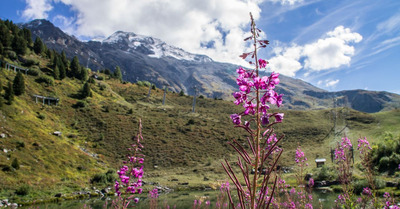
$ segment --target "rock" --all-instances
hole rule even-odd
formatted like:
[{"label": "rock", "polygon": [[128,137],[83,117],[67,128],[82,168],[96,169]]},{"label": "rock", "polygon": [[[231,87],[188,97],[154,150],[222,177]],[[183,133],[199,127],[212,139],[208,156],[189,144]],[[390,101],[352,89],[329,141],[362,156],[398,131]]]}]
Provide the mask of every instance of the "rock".
[{"label": "rock", "polygon": [[55,131],[54,133],[53,131],[53,135],[57,136],[61,136],[62,134],[63,133],[59,131]]},{"label": "rock", "polygon": [[106,187],[108,188],[104,188],[100,191],[104,194],[106,194],[110,193],[111,189],[110,187]]},{"label": "rock", "polygon": [[6,138],[6,134],[2,133],[0,134],[0,138]]},{"label": "rock", "polygon": [[18,208],[18,204],[16,203],[12,203],[8,206],[11,208]]}]

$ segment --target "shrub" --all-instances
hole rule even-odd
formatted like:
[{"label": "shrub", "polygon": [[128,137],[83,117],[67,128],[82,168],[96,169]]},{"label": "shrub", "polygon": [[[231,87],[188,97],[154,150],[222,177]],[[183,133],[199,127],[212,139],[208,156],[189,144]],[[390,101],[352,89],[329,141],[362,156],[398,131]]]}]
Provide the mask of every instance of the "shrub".
[{"label": "shrub", "polygon": [[315,168],[317,169],[315,177],[316,182],[317,181],[328,181],[335,180],[337,177],[336,171],[333,167],[329,167],[325,165],[320,168]]},{"label": "shrub", "polygon": [[29,194],[30,190],[30,186],[25,184],[21,186],[15,191],[15,194],[22,196],[24,196],[28,194]]},{"label": "shrub", "polygon": [[17,149],[24,148],[25,147],[25,143],[21,141],[17,141],[16,144],[17,144],[16,147]]},{"label": "shrub", "polygon": [[199,96],[200,99],[204,99],[204,96],[202,95]]},{"label": "shrub", "polygon": [[35,66],[34,68],[30,68],[27,72],[28,75],[34,76],[38,76],[40,74],[40,70]]},{"label": "shrub", "polygon": [[17,159],[18,158],[14,158],[14,160],[12,162],[11,166],[16,169],[19,169],[20,167],[19,163]]},{"label": "shrub", "polygon": [[85,101],[79,100],[76,104],[75,103],[73,107],[76,108],[82,108],[87,107],[87,102]]},{"label": "shrub", "polygon": [[55,85],[54,84],[54,78],[46,75],[43,75],[38,78],[34,80],[39,83],[44,83],[49,86]]},{"label": "shrub", "polygon": [[179,93],[179,96],[184,96],[185,95],[182,89]]},{"label": "shrub", "polygon": [[2,165],[2,171],[7,172],[12,171],[12,167],[8,165]]},{"label": "shrub", "polygon": [[134,109],[130,108],[127,113],[128,114],[133,114],[133,110]]},{"label": "shrub", "polygon": [[24,66],[29,67],[33,66],[34,65],[39,65],[39,61],[37,61],[30,59],[26,59],[24,63],[23,64]]},{"label": "shrub", "polygon": [[102,91],[106,89],[106,86],[104,85],[100,85],[100,90]]},{"label": "shrub", "polygon": [[8,58],[12,60],[16,60],[17,58],[17,54],[13,51],[8,51],[7,54]]},{"label": "shrub", "polygon": [[107,184],[114,183],[116,179],[115,171],[111,170],[109,170],[105,173],[102,173],[96,174],[91,178],[90,182],[93,184]]},{"label": "shrub", "polygon": [[192,119],[189,119],[188,123],[187,121],[187,125],[192,125],[196,122]]},{"label": "shrub", "polygon": [[46,117],[47,116],[41,113],[38,113],[38,116],[37,117],[42,120],[44,120]]},{"label": "shrub", "polygon": [[148,87],[152,84],[150,82],[146,81],[138,81],[136,84],[140,86],[144,86]]}]

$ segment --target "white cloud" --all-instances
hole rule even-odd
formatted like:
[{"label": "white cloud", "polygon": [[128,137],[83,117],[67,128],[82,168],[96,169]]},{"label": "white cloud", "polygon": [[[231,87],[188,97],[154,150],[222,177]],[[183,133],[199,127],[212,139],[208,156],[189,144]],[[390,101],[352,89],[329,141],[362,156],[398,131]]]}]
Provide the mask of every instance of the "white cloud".
[{"label": "white cloud", "polygon": [[[303,68],[307,70],[306,75],[313,71],[321,71],[340,67],[344,65],[350,65],[351,59],[355,52],[355,48],[349,44],[361,42],[362,38],[360,34],[353,32],[348,28],[344,28],[343,26],[338,26],[332,31],[327,32],[325,36],[312,43],[301,46],[295,45],[283,48],[274,51],[276,56],[270,59],[271,69],[277,72],[290,76],[295,76],[296,72]],[[304,64],[300,63],[303,58]]]},{"label": "white cloud", "polygon": [[317,82],[318,87],[319,86],[323,86],[328,88],[330,87],[334,87],[339,83],[339,79],[334,80],[328,79],[324,80],[322,82],[322,80]]},{"label": "white cloud", "polygon": [[[249,51],[248,45],[243,41],[247,32],[250,20],[249,13],[251,11],[256,21],[260,16],[261,10],[259,6],[264,0],[159,0],[57,0],[69,6],[76,14],[76,20],[77,26],[74,32],[75,36],[96,37],[102,36],[106,37],[119,30],[160,38],[167,43],[173,45],[180,47],[189,52],[205,54],[218,61],[238,63],[245,64],[238,56],[244,52]],[[209,43],[213,43],[211,48],[204,47]]]},{"label": "white cloud", "polygon": [[283,5],[294,5],[298,3],[302,3],[304,1],[302,0],[268,0],[275,3],[279,3]]},{"label": "white cloud", "polygon": [[31,20],[32,19],[46,19],[48,16],[48,12],[52,10],[53,8],[51,5],[51,0],[25,0],[27,5],[25,9],[22,13],[22,16],[27,19]]},{"label": "white cloud", "polygon": [[345,28],[342,26],[337,26],[334,30],[327,33],[327,37],[320,39],[313,43],[304,46],[303,54],[306,58],[304,62],[304,67],[311,70],[318,71],[325,70],[333,68],[337,68],[343,65],[350,65],[351,58],[354,54],[354,47],[348,44],[353,42],[357,43],[362,40],[362,36],[357,33],[352,33],[349,28]]},{"label": "white cloud", "polygon": [[281,73],[285,75],[294,77],[296,72],[302,68],[302,66],[299,60],[302,53],[302,47],[296,46],[292,46],[284,49],[280,47],[274,49],[274,52],[279,55],[274,57],[269,60],[269,68],[273,71]]}]

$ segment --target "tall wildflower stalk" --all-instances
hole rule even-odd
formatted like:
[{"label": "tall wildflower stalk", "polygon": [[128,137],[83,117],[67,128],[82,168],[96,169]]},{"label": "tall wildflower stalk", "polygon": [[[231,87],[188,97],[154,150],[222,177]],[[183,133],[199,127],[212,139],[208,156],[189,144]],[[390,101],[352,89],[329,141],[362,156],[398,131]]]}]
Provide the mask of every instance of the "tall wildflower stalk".
[{"label": "tall wildflower stalk", "polygon": [[353,166],[352,159],[352,144],[350,140],[345,136],[337,146],[335,150],[335,159],[337,163],[338,172],[338,176],[342,186],[343,194],[339,195],[337,200],[335,201],[338,205],[342,205],[346,208],[354,208],[356,203],[353,196],[352,177]]},{"label": "tall wildflower stalk", "polygon": [[[250,13],[251,21],[251,36],[245,39],[245,41],[251,41],[254,48],[252,52],[243,53],[240,57],[245,59],[249,56],[253,60],[249,62],[255,69],[248,70],[241,68],[237,69],[238,76],[237,81],[240,91],[233,93],[236,105],[242,104],[245,110],[238,114],[233,114],[230,116],[235,126],[242,128],[250,134],[247,140],[248,149],[234,139],[230,144],[239,155],[236,164],[240,169],[242,177],[240,181],[227,159],[222,165],[228,175],[236,188],[239,203],[235,205],[229,191],[227,192],[230,202],[232,208],[268,208],[271,203],[277,181],[277,177],[275,176],[272,188],[267,187],[272,176],[282,151],[277,145],[283,137],[277,138],[272,127],[274,124],[282,122],[284,113],[269,113],[270,104],[280,107],[282,103],[282,94],[278,95],[274,90],[275,86],[279,83],[279,73],[273,73],[269,76],[259,77],[259,71],[264,68],[265,69],[268,62],[262,59],[258,59],[257,51],[261,48],[265,48],[270,42],[266,40],[259,40],[261,30],[257,28],[254,19]],[[242,123],[241,118],[246,117],[250,119]],[[246,186],[241,186],[243,181]],[[254,171],[253,175],[250,174]]]},{"label": "tall wildflower stalk", "polygon": [[[142,178],[144,173],[143,170],[144,155],[141,153],[143,146],[140,141],[143,140],[142,131],[142,124],[140,119],[139,122],[139,128],[137,135],[133,139],[134,142],[128,150],[132,153],[127,156],[127,161],[124,161],[124,165],[117,172],[120,181],[116,181],[114,186],[116,193],[118,197],[112,202],[112,207],[116,209],[127,208],[131,205],[132,201],[136,203],[140,200],[133,194],[138,193],[138,194],[142,193]],[[130,196],[126,197],[121,196],[123,191],[127,194],[131,194]]]}]

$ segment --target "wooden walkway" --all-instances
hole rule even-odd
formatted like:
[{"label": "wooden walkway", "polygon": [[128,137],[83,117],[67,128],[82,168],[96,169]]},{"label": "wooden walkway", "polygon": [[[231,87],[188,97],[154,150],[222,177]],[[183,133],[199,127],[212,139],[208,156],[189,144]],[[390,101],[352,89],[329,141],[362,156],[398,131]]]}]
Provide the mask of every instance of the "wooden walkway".
[{"label": "wooden walkway", "polygon": [[29,70],[28,68],[24,68],[16,66],[12,64],[6,62],[2,60],[0,60],[0,66],[3,63],[5,63],[5,68],[10,71],[11,70],[15,71],[13,72],[21,71],[25,72],[26,75]]},{"label": "wooden walkway", "polygon": [[55,102],[55,105],[58,106],[59,100],[59,98],[48,97],[39,95],[33,95],[35,98],[36,103],[38,103],[38,98],[41,99],[42,99],[43,105],[46,103],[45,101],[47,100],[47,104],[50,105],[51,105],[52,102]]}]

